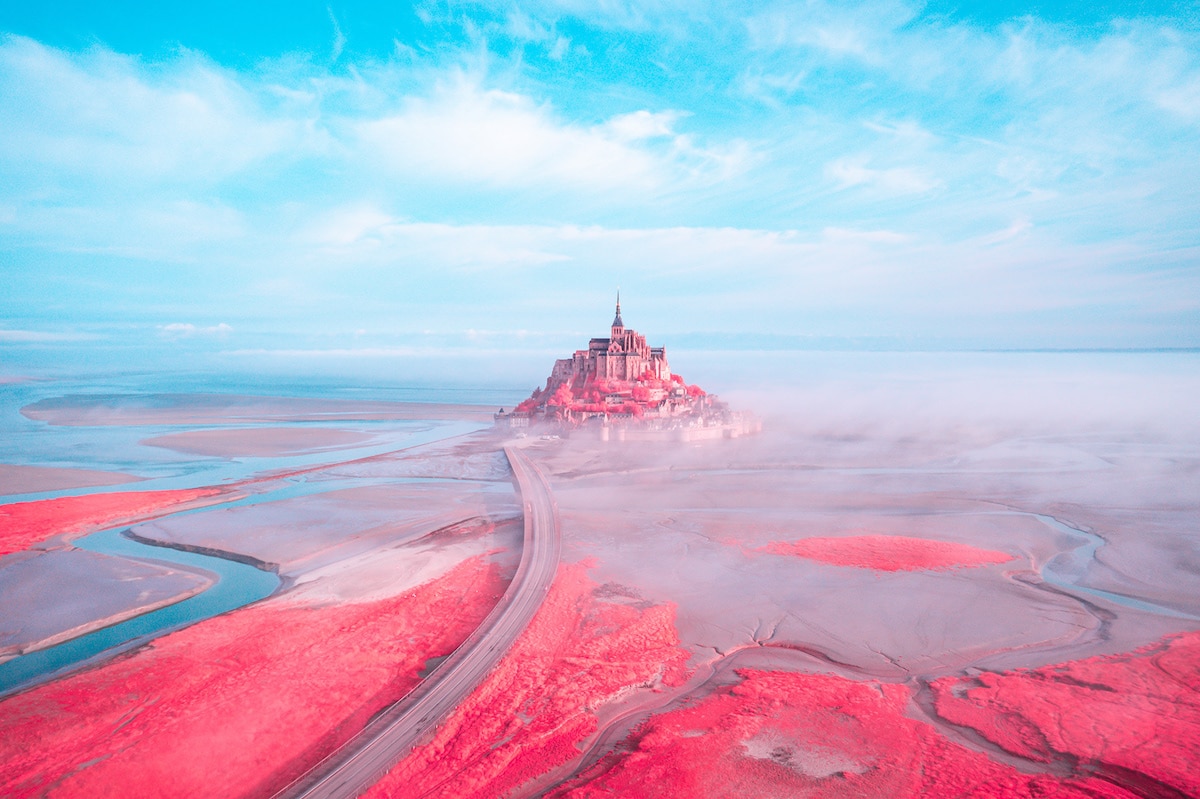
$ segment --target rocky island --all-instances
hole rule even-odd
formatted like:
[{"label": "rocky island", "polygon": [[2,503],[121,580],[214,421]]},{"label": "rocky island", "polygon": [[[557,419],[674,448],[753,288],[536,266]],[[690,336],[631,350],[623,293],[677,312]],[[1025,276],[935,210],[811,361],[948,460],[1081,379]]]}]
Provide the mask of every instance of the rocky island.
[{"label": "rocky island", "polygon": [[733,438],[743,434],[761,431],[761,420],[746,412],[732,411],[727,404],[670,370],[665,347],[650,347],[645,335],[623,325],[619,293],[609,338],[591,338],[587,348],[578,350],[569,358],[557,359],[545,384],[510,412],[502,410],[495,415],[497,427],[519,430],[533,426],[569,432],[587,431],[604,440],[630,440],[687,441],[711,438]]}]

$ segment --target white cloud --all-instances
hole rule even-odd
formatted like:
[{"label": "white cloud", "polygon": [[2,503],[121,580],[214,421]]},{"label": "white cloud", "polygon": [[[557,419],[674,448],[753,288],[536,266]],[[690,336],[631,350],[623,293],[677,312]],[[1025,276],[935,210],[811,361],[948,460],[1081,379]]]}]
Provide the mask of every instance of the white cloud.
[{"label": "white cloud", "polygon": [[0,342],[11,343],[45,343],[90,341],[99,340],[100,336],[93,334],[70,332],[56,332],[33,330],[17,330],[0,328]]},{"label": "white cloud", "polygon": [[[529,25],[545,24],[544,20],[554,20],[563,16],[573,17],[604,28],[644,30],[651,26],[664,24],[696,10],[695,4],[676,0],[535,0],[521,4],[523,16]],[[502,9],[510,13],[510,26],[512,13],[510,0],[473,0],[472,5]]]},{"label": "white cloud", "polygon": [[[0,243],[51,277],[22,276],[22,309],[53,298],[51,285],[80,287],[91,279],[117,313],[142,313],[141,331],[183,309],[195,319],[227,319],[244,332],[258,309],[241,310],[248,296],[277,298],[263,314],[345,314],[343,329],[379,331],[394,304],[419,296],[481,329],[505,329],[482,316],[499,295],[549,305],[620,283],[667,304],[728,302],[728,324],[796,331],[815,318],[923,320],[944,303],[978,315],[1093,308],[1069,323],[1102,331],[1121,307],[1167,329],[1191,324],[1181,316],[1154,322],[1158,311],[1195,308],[1200,281],[1181,253],[1196,243],[1200,61],[1197,37],[1135,21],[1082,35],[1036,20],[998,26],[918,17],[889,0],[836,7],[816,0],[770,7],[745,28],[697,18],[660,3],[649,17],[624,0],[593,10],[573,0],[511,14],[508,2],[481,16],[524,40],[488,46],[494,27],[460,40],[414,41],[404,56],[376,63],[279,60],[237,72],[185,51],[153,64],[101,48],[70,54],[15,36],[0,41]],[[647,71],[614,79],[612,66],[628,38],[605,27],[648,22],[637,43]],[[220,327],[178,322],[160,327],[162,339],[221,335]],[[82,259],[57,255],[84,252],[97,267],[83,279]],[[581,16],[585,24],[557,25],[558,12]],[[446,327],[442,319],[413,317],[413,324]],[[353,320],[362,304],[382,310]],[[470,3],[453,14],[470,19]]]},{"label": "white cloud", "polygon": [[[556,186],[581,190],[608,189],[659,190],[685,179],[720,179],[746,160],[743,146],[735,145],[724,150],[696,147],[691,137],[675,134],[672,127],[678,113],[641,111],[619,115],[605,124],[587,126],[559,120],[550,108],[524,95],[481,87],[464,78],[426,98],[409,98],[399,113],[357,124],[360,139],[377,152],[390,167],[400,173],[502,187]],[[663,148],[647,140],[666,140]]]},{"label": "white cloud", "polygon": [[914,9],[906,3],[887,0],[866,3],[832,4],[817,0],[800,4],[788,4],[748,16],[745,23],[752,45],[763,48],[796,47],[814,49],[835,57],[847,57],[877,65],[885,63],[886,53],[884,45],[891,32],[909,22],[915,15]]},{"label": "white cloud", "polygon": [[393,217],[370,205],[357,205],[333,210],[314,223],[310,223],[305,239],[319,246],[326,247],[341,247],[358,243],[384,235],[384,229],[397,223]]},{"label": "white cloud", "polygon": [[361,138],[379,152],[389,166],[401,172],[497,185],[534,185],[546,182],[579,187],[656,186],[662,179],[656,159],[594,129],[558,124],[545,109],[535,105],[529,98],[511,93],[462,85],[431,99],[411,99],[400,114],[359,124]]},{"label": "white cloud", "polygon": [[822,231],[822,236],[826,241],[855,242],[873,244],[901,244],[913,241],[913,236],[906,234],[888,230],[861,230],[841,228],[827,228]]},{"label": "white cloud", "polygon": [[1173,76],[1163,85],[1151,89],[1151,96],[1159,106],[1190,122],[1200,121],[1200,73],[1191,75]]},{"label": "white cloud", "polygon": [[171,323],[159,326],[160,335],[166,338],[189,338],[195,336],[226,336],[234,330],[231,326],[223,322],[212,326],[200,326],[190,323]]},{"label": "white cloud", "polygon": [[868,167],[864,158],[842,158],[828,164],[825,170],[826,176],[838,183],[841,188],[865,187],[875,189],[887,195],[921,194],[938,187],[939,183],[916,168],[906,167],[892,167],[879,169]]},{"label": "white cloud", "polygon": [[[166,262],[192,261],[204,257],[226,257],[239,243],[246,248],[250,231],[241,212],[222,204],[150,197],[110,204],[51,204],[31,203],[14,213],[5,232],[8,238],[52,251],[98,253]],[[258,254],[243,248],[238,255],[247,256]]]},{"label": "white cloud", "polygon": [[135,59],[99,47],[80,54],[67,54],[22,37],[9,36],[0,43],[0,166],[30,179],[47,177],[46,169],[58,170],[57,177],[98,179],[109,182],[108,191],[119,190],[138,180],[209,183],[226,178],[271,155],[297,147],[305,129],[296,120],[264,114],[257,99],[238,78],[190,53],[153,70]]},{"label": "white cloud", "polygon": [[475,269],[543,264],[567,260],[567,256],[546,250],[545,228],[517,225],[455,225],[439,223],[409,222],[393,217],[371,205],[336,210],[308,225],[307,243],[346,263],[403,258],[407,261],[459,268]]},{"label": "white cloud", "polygon": [[631,142],[661,137],[670,137],[674,135],[673,127],[680,114],[673,111],[654,113],[644,109],[630,113],[618,115],[609,120],[606,127],[618,141]]},{"label": "white cloud", "polygon": [[270,349],[266,348],[230,350],[222,354],[239,357],[257,357],[266,356],[277,358],[309,359],[314,358],[337,360],[352,358],[397,358],[436,355],[444,351],[440,348],[398,347],[360,347],[355,348],[295,349]]},{"label": "white cloud", "polygon": [[347,40],[336,17],[331,6],[327,6],[327,11],[333,30],[333,38],[330,57],[332,61],[337,61],[341,55],[344,49]]},{"label": "white cloud", "polygon": [[[455,303],[495,302],[495,297],[544,297],[549,284],[575,295],[606,294],[620,284],[648,304],[671,306],[691,319],[696,310],[685,310],[690,299],[723,310],[718,322],[729,329],[795,330],[807,315],[849,314],[845,321],[854,322],[868,308],[874,317],[904,328],[933,328],[946,313],[978,314],[982,320],[1008,314],[1091,307],[1100,302],[1157,313],[1164,290],[1198,301],[1197,287],[1172,269],[1148,270],[1141,265],[1151,254],[1132,245],[1080,245],[1062,241],[1019,216],[1003,229],[959,241],[897,229],[829,227],[816,232],[725,227],[609,228],[598,226],[479,225],[457,226],[395,221],[378,225],[369,237],[329,252],[330,263],[419,276],[424,291],[456,298]],[[1102,330],[1114,322],[1106,315],[1087,323]],[[546,319],[556,320],[558,311],[546,308]]]}]

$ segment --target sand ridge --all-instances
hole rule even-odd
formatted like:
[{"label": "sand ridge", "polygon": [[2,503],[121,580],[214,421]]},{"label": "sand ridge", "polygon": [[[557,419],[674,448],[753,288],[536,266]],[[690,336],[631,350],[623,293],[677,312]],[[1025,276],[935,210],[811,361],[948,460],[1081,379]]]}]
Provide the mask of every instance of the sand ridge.
[{"label": "sand ridge", "polygon": [[[48,551],[27,551],[0,560],[0,647],[0,662],[25,653],[38,650],[196,595],[213,584],[216,578],[210,573],[100,554],[85,550],[71,548]],[[53,602],[45,602],[45,585],[57,585]]]},{"label": "sand ridge", "polygon": [[372,441],[371,434],[354,431],[321,427],[256,427],[195,430],[158,436],[141,440],[141,444],[169,449],[177,452],[222,457],[274,457],[344,449]]},{"label": "sand ridge", "polygon": [[0,464],[0,495],[26,494],[75,488],[116,485],[140,481],[145,478],[120,472],[82,469],[5,464]]}]

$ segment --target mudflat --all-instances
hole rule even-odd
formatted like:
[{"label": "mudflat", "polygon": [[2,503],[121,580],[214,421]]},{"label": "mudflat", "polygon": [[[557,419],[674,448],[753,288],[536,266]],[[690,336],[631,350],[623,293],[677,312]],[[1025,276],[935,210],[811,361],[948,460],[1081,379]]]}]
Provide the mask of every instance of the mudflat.
[{"label": "mudflat", "polygon": [[139,443],[185,453],[224,457],[272,457],[342,449],[372,440],[369,434],[354,431],[324,428],[270,427],[241,428],[187,431],[144,439]]},{"label": "mudflat", "polygon": [[0,647],[0,661],[55,644],[131,617],[193,596],[211,586],[215,577],[202,572],[118,557],[73,548],[47,551],[27,551],[0,559]]},{"label": "mudflat", "polygon": [[1160,485],[1146,479],[1147,471],[1172,471],[1187,448],[1158,449],[1158,462],[1111,458],[1129,444],[1069,434],[1057,441],[965,443],[906,441],[876,441],[874,455],[857,446],[831,449],[827,438],[778,426],[760,436],[692,447],[627,444],[598,450],[593,442],[537,443],[561,508],[568,552],[597,560],[596,576],[626,586],[648,600],[677,603],[681,640],[706,660],[746,646],[803,647],[842,665],[843,672],[900,678],[917,675],[934,677],[971,667],[1030,666],[1143,646],[1174,630],[1200,626],[1200,577],[1185,542],[1200,539],[1200,491],[1185,501],[1177,481],[1195,478],[1184,470]]},{"label": "mudflat", "polygon": [[119,472],[85,469],[31,466],[10,464],[0,464],[0,495],[23,494],[86,487],[117,485],[141,481],[141,477]]},{"label": "mudflat", "polygon": [[490,502],[473,485],[451,482],[436,482],[427,484],[398,483],[334,489],[302,497],[259,503],[202,514],[173,517],[134,526],[130,534],[137,539],[177,548],[236,555],[291,576],[382,547],[399,545],[468,520],[518,515],[513,502]]}]

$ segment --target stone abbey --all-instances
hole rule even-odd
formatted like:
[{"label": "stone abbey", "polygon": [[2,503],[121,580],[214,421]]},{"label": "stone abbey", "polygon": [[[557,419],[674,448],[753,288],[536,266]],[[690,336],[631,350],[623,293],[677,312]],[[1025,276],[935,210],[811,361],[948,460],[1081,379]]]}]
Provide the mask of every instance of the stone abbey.
[{"label": "stone abbey", "polygon": [[575,382],[599,379],[625,381],[637,381],[648,377],[661,381],[670,381],[671,374],[664,348],[648,346],[645,335],[624,327],[621,315],[620,298],[618,293],[615,315],[611,327],[610,338],[592,338],[587,349],[577,350],[571,358],[557,360],[552,371],[550,382],[557,384],[567,381]]},{"label": "stone abbey", "polygon": [[543,423],[564,431],[582,427],[595,428],[605,441],[613,428],[618,439],[640,438],[670,440],[691,440],[704,437],[731,437],[748,430],[745,415],[731,413],[726,405],[671,371],[664,347],[650,347],[645,336],[624,326],[618,293],[615,315],[607,338],[591,338],[587,348],[578,350],[570,357],[556,360],[544,388],[538,388],[509,414],[502,409],[494,416],[499,427],[520,428]]}]

